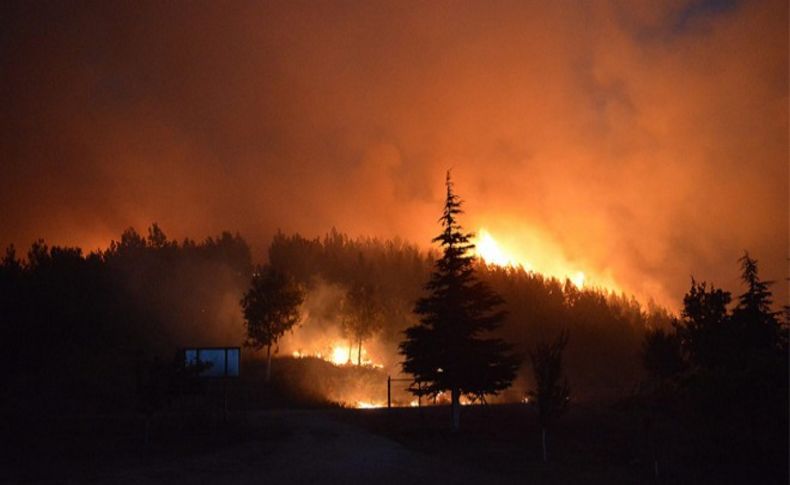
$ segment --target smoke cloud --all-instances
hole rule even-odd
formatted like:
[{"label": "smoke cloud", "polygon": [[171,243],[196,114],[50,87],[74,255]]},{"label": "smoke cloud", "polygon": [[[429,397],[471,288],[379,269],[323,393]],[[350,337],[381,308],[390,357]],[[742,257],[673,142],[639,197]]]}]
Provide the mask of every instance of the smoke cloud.
[{"label": "smoke cloud", "polygon": [[760,260],[765,277],[779,281],[777,300],[786,300],[788,228],[788,5],[783,1],[743,2],[705,0],[686,2],[511,2],[417,3],[223,2],[98,4],[6,2],[0,11],[0,49],[4,64],[0,89],[0,244],[25,247],[36,238],[91,249],[105,246],[127,226],[145,227],[154,220],[177,238],[237,229],[253,246],[259,260],[276,229],[318,236],[334,226],[353,235],[398,236],[429,246],[441,204],[444,172],[450,167],[466,204],[465,227],[483,229],[541,269],[568,268],[586,272],[590,281],[610,285],[676,308],[692,274],[737,291],[736,260],[746,248]]}]

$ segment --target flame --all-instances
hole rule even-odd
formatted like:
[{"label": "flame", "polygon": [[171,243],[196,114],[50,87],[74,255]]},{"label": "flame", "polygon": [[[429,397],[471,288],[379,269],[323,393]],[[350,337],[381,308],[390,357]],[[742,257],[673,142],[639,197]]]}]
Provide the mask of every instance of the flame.
[{"label": "flame", "polygon": [[356,406],[357,409],[372,409],[381,408],[385,407],[385,404],[381,403],[366,401],[357,401]]},{"label": "flame", "polygon": [[[301,349],[292,352],[291,355],[295,358],[301,358],[312,357],[324,360],[338,366],[353,365],[358,365],[356,350],[350,351],[347,343],[336,342],[328,346],[322,347],[323,351],[306,352]],[[363,345],[360,365],[364,366],[382,369],[384,364],[375,363]]]},{"label": "flame", "polygon": [[344,365],[351,362],[349,350],[346,346],[341,346],[335,345],[332,349],[331,355],[329,360],[336,365]]},{"label": "flame", "polygon": [[[519,251],[506,250],[486,229],[480,228],[474,241],[475,245],[475,254],[488,264],[506,267],[521,267],[528,271],[536,271],[535,267],[532,262],[520,256]],[[564,261],[550,261],[538,270],[548,276],[552,276],[562,280],[567,279],[577,287],[582,289],[587,279],[585,272],[573,268]],[[616,285],[606,285],[612,287]]]},{"label": "flame", "polygon": [[577,271],[574,275],[569,277],[570,280],[576,287],[581,288],[583,287],[585,280],[585,276],[584,272],[580,271]]},{"label": "flame", "polygon": [[[490,264],[494,264],[500,266],[517,266],[519,265],[514,258],[509,255],[502,249],[498,243],[488,231],[484,229],[480,229],[475,242],[477,255]],[[527,269],[532,268],[529,262],[524,262],[527,264],[520,264]]]}]

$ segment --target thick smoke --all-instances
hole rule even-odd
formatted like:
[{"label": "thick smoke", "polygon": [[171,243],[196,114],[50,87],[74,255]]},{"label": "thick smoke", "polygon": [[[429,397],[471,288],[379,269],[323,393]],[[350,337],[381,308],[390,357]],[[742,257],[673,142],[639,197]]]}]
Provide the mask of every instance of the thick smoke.
[{"label": "thick smoke", "polygon": [[[357,342],[345,335],[342,328],[341,303],[349,288],[340,284],[328,283],[317,277],[306,295],[299,325],[281,339],[277,346],[278,353],[284,356],[311,356],[329,360],[339,365],[358,364],[359,351]],[[373,336],[363,341],[361,356],[363,365],[378,368],[390,374],[400,374],[400,358],[396,351],[402,331],[410,321],[396,322],[387,320],[385,324],[386,330],[375,332]]]},{"label": "thick smoke", "polygon": [[380,333],[362,343],[362,366],[358,367],[358,350],[356,342],[352,345],[347,335],[343,335],[340,312],[340,305],[348,290],[344,285],[327,283],[316,277],[303,305],[300,324],[279,341],[277,351],[280,356],[302,359],[318,359],[331,362],[342,369],[333,369],[317,362],[304,362],[298,368],[298,376],[290,385],[305,387],[305,391],[313,392],[333,402],[348,406],[372,405],[383,406],[386,402],[386,375],[400,373],[395,351],[397,343],[382,345]]},{"label": "thick smoke", "polygon": [[765,277],[779,281],[778,295],[786,295],[788,215],[788,8],[786,2],[610,2],[583,4],[532,2],[392,4],[207,3],[96,4],[6,2],[0,12],[0,51],[3,57],[0,114],[0,244],[25,246],[35,238],[92,249],[103,245],[124,228],[159,221],[177,237],[238,229],[251,243],[259,260],[277,228],[316,236],[335,226],[352,234],[398,236],[426,245],[435,231],[444,171],[452,166],[460,192],[468,202],[467,228],[485,228],[546,271],[557,261],[586,273],[591,281],[605,282],[676,308],[692,274],[737,289],[735,261],[746,248],[761,261]]}]

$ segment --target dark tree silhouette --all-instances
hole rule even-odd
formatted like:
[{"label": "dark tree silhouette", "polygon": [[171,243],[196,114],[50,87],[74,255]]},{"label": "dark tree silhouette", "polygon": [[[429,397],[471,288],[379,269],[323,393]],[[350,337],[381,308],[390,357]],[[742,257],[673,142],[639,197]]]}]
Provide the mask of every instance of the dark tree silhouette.
[{"label": "dark tree silhouette", "polygon": [[371,284],[356,283],[347,291],[342,308],[342,331],[350,339],[349,354],[349,363],[351,359],[351,347],[352,343],[357,343],[357,365],[361,365],[361,349],[363,341],[371,337],[383,327],[383,309],[378,293]]},{"label": "dark tree silhouette", "polygon": [[300,306],[304,300],[304,293],[301,287],[297,284],[287,274],[264,265],[254,272],[250,287],[240,302],[244,314],[247,332],[247,345],[257,350],[266,347],[267,353],[266,381],[270,381],[271,373],[271,347],[276,344],[283,334],[299,322],[300,316]]},{"label": "dark tree silhouette", "polygon": [[692,277],[690,291],[684,296],[682,313],[680,322],[676,323],[677,332],[688,358],[693,364],[710,368],[723,365],[725,360],[730,359],[727,350],[731,335],[727,307],[731,301],[731,292],[716,288],[712,284],[709,288],[706,282],[698,283]]},{"label": "dark tree silhouette", "polygon": [[666,440],[655,424],[666,416],[677,393],[676,378],[687,368],[682,349],[681,340],[676,331],[657,328],[646,331],[641,351],[642,363],[648,375],[647,381],[639,389],[651,398],[643,402],[642,415],[643,433],[649,446],[653,467],[654,476],[658,478],[660,473],[659,460],[659,450]]},{"label": "dark tree silhouette", "polygon": [[473,264],[471,234],[464,233],[456,217],[462,213],[460,199],[453,191],[453,185],[448,171],[446,182],[446,198],[441,221],[443,232],[432,240],[441,244],[442,255],[435,263],[435,268],[426,287],[429,295],[418,300],[414,310],[421,320],[405,331],[406,339],[399,345],[400,352],[405,358],[402,369],[413,376],[412,393],[419,395],[435,395],[443,391],[451,392],[452,412],[452,428],[457,431],[460,426],[460,397],[462,393],[475,397],[496,393],[510,386],[520,361],[510,353],[510,346],[499,339],[485,339],[480,335],[500,327],[506,313],[497,308],[503,303],[502,298],[476,277]]},{"label": "dark tree silhouette", "polygon": [[739,260],[741,267],[741,279],[748,289],[739,296],[738,303],[732,313],[733,331],[737,334],[741,345],[748,350],[757,350],[775,347],[783,345],[783,335],[781,322],[778,318],[781,312],[772,312],[772,294],[769,288],[774,283],[770,281],[762,281],[758,274],[758,262],[746,252]]},{"label": "dark tree silhouette", "polygon": [[683,370],[684,364],[680,339],[675,332],[665,330],[660,328],[650,330],[646,333],[643,343],[641,356],[644,368],[655,383],[660,384],[665,382],[675,376]]},{"label": "dark tree silhouette", "polygon": [[547,431],[567,409],[569,403],[570,389],[567,380],[563,375],[562,354],[568,342],[568,331],[562,331],[556,340],[550,343],[541,342],[529,353],[532,365],[535,388],[529,392],[530,397],[534,399],[538,407],[541,428],[543,456],[544,462],[548,460],[547,445]]},{"label": "dark tree silhouette", "polygon": [[[787,447],[788,371],[787,330],[771,307],[770,283],[759,278],[757,262],[746,253],[740,260],[742,282],[746,289],[731,312],[728,307],[732,299],[730,292],[692,280],[689,292],[685,295],[681,320],[674,324],[675,334],[648,334],[644,343],[646,349],[651,349],[651,358],[645,356],[644,363],[648,372],[661,374],[667,385],[650,388],[648,398],[654,416],[665,415],[684,424],[698,441],[700,450],[712,450],[722,460],[748,460],[752,464],[760,462],[765,469],[776,469],[779,464],[786,470]],[[683,360],[679,366],[675,359],[675,339],[681,343]]]},{"label": "dark tree silhouette", "polygon": [[703,283],[698,284],[693,278],[690,290],[685,296],[681,321],[676,325],[678,333],[691,364],[707,370],[720,369],[737,370],[743,368],[756,354],[778,350],[786,346],[786,334],[778,317],[780,313],[772,311],[772,294],[769,288],[772,282],[759,279],[757,261],[746,253],[738,261],[741,267],[741,278],[747,290],[739,296],[737,306],[729,313],[727,308],[732,300],[731,293]]},{"label": "dark tree silhouette", "polygon": [[197,243],[185,241],[183,245],[167,238],[161,228],[155,225],[147,231],[148,239],[130,227],[107,249],[84,254],[79,248],[49,246],[42,241],[35,242],[21,259],[14,248],[9,248],[0,262],[0,341],[6,343],[6,360],[10,365],[5,384],[0,390],[0,407],[12,413],[85,412],[94,409],[129,408],[135,401],[133,362],[171,355],[180,347],[199,344],[230,345],[239,343],[240,331],[233,335],[226,329],[234,323],[225,306],[228,296],[236,299],[246,288],[252,270],[250,248],[240,236],[228,233]]},{"label": "dark tree silhouette", "polygon": [[149,247],[160,249],[166,247],[175,245],[175,241],[168,241],[167,237],[163,231],[158,225],[157,223],[153,223],[148,230],[148,234],[147,243]]}]

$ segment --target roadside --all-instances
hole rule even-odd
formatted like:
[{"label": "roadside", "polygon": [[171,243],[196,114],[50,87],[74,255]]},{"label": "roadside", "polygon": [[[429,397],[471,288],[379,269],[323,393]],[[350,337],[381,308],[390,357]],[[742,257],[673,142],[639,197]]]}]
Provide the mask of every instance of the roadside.
[{"label": "roadside", "polygon": [[410,449],[395,441],[367,430],[339,416],[358,410],[319,410],[277,410],[248,413],[243,423],[238,422],[199,434],[171,432],[154,441],[146,448],[139,441],[139,433],[124,436],[119,442],[112,442],[107,438],[89,442],[84,435],[68,444],[68,431],[61,435],[64,446],[48,455],[37,454],[47,463],[27,463],[28,468],[11,477],[3,477],[0,481],[124,483],[221,483],[312,484],[319,483],[402,484],[455,483],[459,484],[506,483],[501,477],[470,466],[449,463],[441,458]]}]

